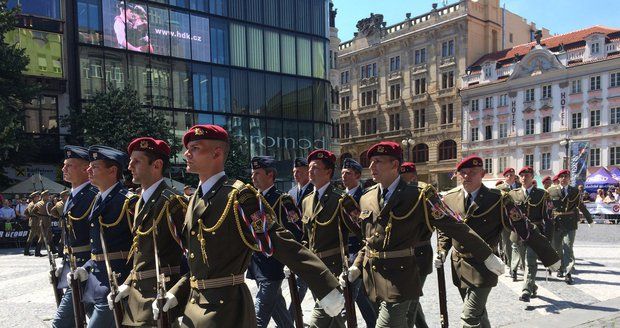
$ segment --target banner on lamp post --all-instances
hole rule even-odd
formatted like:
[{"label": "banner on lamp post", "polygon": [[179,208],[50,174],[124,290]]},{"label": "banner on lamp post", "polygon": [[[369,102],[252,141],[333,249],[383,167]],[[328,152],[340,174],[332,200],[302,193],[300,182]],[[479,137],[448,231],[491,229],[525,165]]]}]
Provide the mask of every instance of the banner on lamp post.
[{"label": "banner on lamp post", "polygon": [[587,175],[587,161],[589,154],[589,147],[590,149],[589,141],[572,141],[570,144],[570,162],[571,184],[573,186],[584,185]]}]

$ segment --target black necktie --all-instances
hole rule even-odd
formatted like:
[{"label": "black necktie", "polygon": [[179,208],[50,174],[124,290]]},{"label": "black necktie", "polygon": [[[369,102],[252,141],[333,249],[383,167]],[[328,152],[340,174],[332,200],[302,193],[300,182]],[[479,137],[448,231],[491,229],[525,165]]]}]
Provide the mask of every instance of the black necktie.
[{"label": "black necktie", "polygon": [[195,192],[197,192],[197,196],[198,198],[202,198],[204,196],[203,191],[202,185],[201,185],[197,188],[199,189]]},{"label": "black necktie", "polygon": [[472,200],[472,196],[471,194],[467,194],[467,196],[465,204],[465,210],[467,211],[471,205]]},{"label": "black necktie", "polygon": [[389,189],[387,188],[382,191],[380,202],[380,206],[382,209],[385,205],[387,201],[386,197],[389,191]]},{"label": "black necktie", "polygon": [[70,193],[68,198],[66,207],[65,207],[68,211],[72,205],[73,195],[74,194]]},{"label": "black necktie", "polygon": [[562,191],[561,193],[563,198],[566,197],[566,188],[564,187],[563,186]]},{"label": "black necktie", "polygon": [[301,188],[300,187],[297,193],[297,203],[299,204],[301,202],[301,198],[303,193],[303,189]]},{"label": "black necktie", "polygon": [[98,208],[101,204],[103,199],[101,195],[96,196],[98,197],[96,202],[93,208],[93,212],[97,211]]},{"label": "black necktie", "polygon": [[314,195],[313,204],[313,208],[316,208],[318,206],[319,202],[319,195],[318,191],[315,191]]},{"label": "black necktie", "polygon": [[138,203],[138,212],[140,211],[144,203],[144,200],[141,196]]}]

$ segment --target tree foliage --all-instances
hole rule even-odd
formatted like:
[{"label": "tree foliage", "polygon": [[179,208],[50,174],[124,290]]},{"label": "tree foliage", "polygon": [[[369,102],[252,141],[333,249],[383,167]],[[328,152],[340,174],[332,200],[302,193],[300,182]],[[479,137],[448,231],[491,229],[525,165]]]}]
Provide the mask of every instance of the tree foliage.
[{"label": "tree foliage", "polygon": [[247,161],[247,154],[243,153],[243,149],[241,144],[242,140],[239,138],[232,136],[231,135],[230,139],[230,149],[227,161],[225,164],[225,172],[228,177],[235,178],[247,183],[251,182],[250,173],[250,165]]}]

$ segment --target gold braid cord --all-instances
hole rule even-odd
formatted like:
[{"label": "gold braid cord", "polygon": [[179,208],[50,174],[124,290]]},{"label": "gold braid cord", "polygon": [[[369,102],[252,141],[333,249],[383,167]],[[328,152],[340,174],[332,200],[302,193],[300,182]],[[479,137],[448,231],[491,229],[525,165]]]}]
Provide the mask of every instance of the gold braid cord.
[{"label": "gold braid cord", "polygon": [[113,222],[109,224],[103,222],[103,218],[100,214],[99,219],[99,223],[101,227],[108,228],[113,227],[117,225],[121,222],[122,219],[124,214],[128,214],[127,211],[128,206],[131,199],[129,198],[127,199],[126,199],[121,210],[117,219]]},{"label": "gold braid cord", "polygon": [[79,221],[85,218],[91,213],[92,209],[93,208],[96,201],[96,196],[92,201],[89,207],[82,216],[78,217],[75,217],[71,215],[71,211],[68,212],[67,215],[69,219],[75,221]]},{"label": "gold braid cord", "polygon": [[[242,220],[239,216],[239,210],[238,212],[239,203],[237,199],[235,199],[234,214],[237,227],[240,237],[243,242],[247,247],[256,252],[260,252],[261,251],[257,243],[250,243],[245,236],[241,224],[241,220]],[[262,202],[268,212],[264,214],[267,215],[268,224],[274,221],[269,222],[269,214],[273,217],[275,216],[275,212],[264,197],[261,192],[260,192],[249,184],[246,184],[245,187],[255,194],[258,202]]]},{"label": "gold braid cord", "polygon": [[329,219],[325,222],[322,223],[317,220],[319,219],[315,217],[312,223],[312,230],[309,237],[309,245],[314,245],[314,243],[318,226],[324,227],[330,225],[341,210],[342,206],[343,199],[341,197],[338,202],[338,204],[332,215],[330,219]]},{"label": "gold braid cord", "polygon": [[464,222],[466,222],[471,218],[479,218],[484,216],[491,212],[493,210],[499,205],[502,207],[503,207],[503,197],[505,196],[501,196],[500,199],[487,210],[484,212],[477,215],[472,214],[465,219],[464,218]]},{"label": "gold braid cord", "polygon": [[422,200],[424,197],[424,193],[420,193],[420,194],[416,202],[412,208],[405,214],[401,216],[398,216],[394,215],[393,211],[390,211],[389,215],[388,224],[386,225],[385,232],[386,235],[384,240],[383,247],[384,249],[388,246],[389,240],[391,236],[391,232],[393,224],[393,220],[395,220],[399,221],[408,218],[417,208],[420,204]]},{"label": "gold braid cord", "polygon": [[138,245],[140,237],[146,236],[151,234],[154,228],[157,227],[162,218],[165,213],[169,213],[169,201],[167,200],[159,214],[148,230],[144,231],[140,231],[141,225],[137,227],[135,232],[136,234],[133,239],[133,242],[128,255],[128,262],[133,255],[138,249]]}]

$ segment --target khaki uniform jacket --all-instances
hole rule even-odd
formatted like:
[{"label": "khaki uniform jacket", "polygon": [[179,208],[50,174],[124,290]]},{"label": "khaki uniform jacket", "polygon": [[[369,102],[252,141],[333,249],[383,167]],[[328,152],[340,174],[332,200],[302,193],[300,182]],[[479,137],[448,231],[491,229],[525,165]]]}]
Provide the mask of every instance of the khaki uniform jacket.
[{"label": "khaki uniform jacket", "polygon": [[[257,248],[256,241],[245,222],[242,213],[249,220],[253,220],[252,227],[264,241],[263,227],[254,220],[260,217],[259,210],[259,192],[240,181],[223,177],[201,198],[197,198],[197,191],[190,200],[182,230],[183,245],[187,248],[188,260],[190,272],[182,277],[170,291],[180,300],[190,299],[184,311],[183,326],[194,327],[256,327],[256,319],[252,297],[246,284],[207,289],[190,288],[192,282],[198,280],[230,277],[234,275],[241,275],[247,270],[252,254]],[[338,281],[318,258],[295,240],[291,233],[274,222],[273,213],[267,212],[268,224],[267,231],[273,247],[273,257],[287,266],[304,280],[318,298],[322,298],[339,286]]]},{"label": "khaki uniform jacket", "polygon": [[593,220],[591,215],[583,203],[581,195],[576,187],[568,186],[568,194],[563,197],[562,194],[562,189],[561,185],[553,186],[549,187],[548,192],[554,207],[553,213],[556,230],[562,227],[569,230],[575,230],[578,228],[579,220],[579,210],[584,215],[588,223],[592,223]]},{"label": "khaki uniform jacket", "polygon": [[[467,211],[465,209],[465,200],[464,191],[461,186],[453,189],[444,196],[444,201],[452,210],[460,215],[465,223],[470,227],[496,252],[501,235],[503,229],[516,231],[526,245],[534,250],[545,266],[553,264],[560,259],[547,240],[531,222],[520,217],[515,217],[512,221],[506,214],[506,208],[511,206],[513,198],[496,189],[490,189],[482,185],[476,197]],[[498,276],[487,269],[483,261],[473,254],[474,249],[450,237],[439,231],[438,236],[438,250],[446,253],[454,246],[451,258],[453,283],[459,288],[476,287],[495,287],[498,281]]]},{"label": "khaki uniform jacket", "polygon": [[[425,230],[423,234],[420,235],[420,241],[416,244],[415,251],[416,260],[418,267],[420,275],[427,275],[432,273],[433,269],[433,265],[434,255],[432,247],[430,244],[430,240],[434,231],[429,230]],[[424,182],[420,181],[416,181],[409,184],[415,186],[423,190],[428,184]]]},{"label": "khaki uniform jacket", "polygon": [[[136,204],[133,216],[133,243],[130,252],[133,256],[133,264],[131,273],[124,282],[130,289],[129,294],[126,300],[123,323],[130,326],[157,325],[153,318],[151,306],[157,295],[157,280],[154,273],[155,269],[155,254],[153,238],[157,238],[157,242],[160,270],[175,270],[171,275],[171,271],[163,272],[166,277],[166,287],[172,287],[181,277],[180,268],[187,266],[178,234],[181,230],[185,215],[187,206],[185,197],[178,194],[163,181],[162,181],[145,204]],[[170,320],[174,320],[182,314],[183,305],[187,300],[179,301],[180,305],[172,309],[169,314]],[[151,271],[152,277],[138,279],[136,272],[143,274]],[[156,237],[152,234],[155,225]]]},{"label": "khaki uniform jacket", "polygon": [[366,244],[359,252],[354,265],[362,270],[363,282],[368,295],[372,301],[400,302],[415,299],[422,295],[422,290],[419,278],[419,272],[414,254],[385,259],[375,256],[379,252],[407,251],[412,248],[435,228],[442,229],[447,234],[472,248],[477,258],[484,261],[493,251],[466,225],[461,223],[450,217],[440,216],[436,218],[431,214],[430,207],[421,189],[407,184],[401,180],[387,202],[381,210],[379,202],[381,192],[378,185],[368,188],[360,201],[361,212],[360,216],[361,226]]},{"label": "khaki uniform jacket", "polygon": [[315,191],[311,192],[302,202],[303,213],[302,220],[308,241],[308,248],[316,254],[338,251],[334,254],[327,256],[320,256],[321,260],[326,264],[333,274],[337,276],[342,272],[343,268],[341,248],[344,248],[344,255],[348,254],[348,233],[351,232],[360,238],[361,234],[359,225],[351,219],[359,216],[359,208],[357,202],[349,195],[344,191],[337,188],[330,183],[320,199],[318,204],[314,204]]},{"label": "khaki uniform jacket", "polygon": [[52,207],[50,211],[50,215],[56,219],[60,219],[63,213],[64,207],[64,203],[61,199],[61,201],[59,201]]},{"label": "khaki uniform jacket", "polygon": [[44,243],[44,235],[48,242],[51,243],[52,236],[51,229],[51,214],[50,212],[51,208],[51,204],[43,200],[41,200],[35,204],[31,212],[31,216],[36,217],[36,222],[34,219],[32,224],[37,226],[39,238],[38,243]]},{"label": "khaki uniform jacket", "polygon": [[38,217],[33,212],[35,205],[33,201],[29,202],[25,211],[25,215],[28,219],[28,223],[30,228],[30,231],[27,240],[28,244],[32,242],[38,243],[40,238],[40,221]]}]

